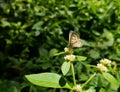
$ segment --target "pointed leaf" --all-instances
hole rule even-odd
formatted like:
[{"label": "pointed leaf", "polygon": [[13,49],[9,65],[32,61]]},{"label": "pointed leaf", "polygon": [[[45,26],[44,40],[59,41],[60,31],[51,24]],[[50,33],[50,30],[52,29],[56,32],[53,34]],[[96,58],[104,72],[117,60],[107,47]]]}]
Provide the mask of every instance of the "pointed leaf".
[{"label": "pointed leaf", "polygon": [[87,58],[88,57],[82,56],[76,56],[77,60],[81,61],[85,61]]},{"label": "pointed leaf", "polygon": [[66,75],[68,72],[70,68],[70,62],[65,61],[62,65],[61,68],[63,75]]},{"label": "pointed leaf", "polygon": [[107,80],[117,88],[119,87],[119,82],[113,77],[115,76],[110,75],[112,74],[107,73],[103,73],[104,78]]},{"label": "pointed leaf", "polygon": [[25,75],[25,76],[28,80],[29,81],[33,84],[39,86],[47,87],[58,88],[69,88],[70,90],[70,86],[66,83],[66,85],[62,87],[59,85],[59,81],[61,77],[60,75],[53,73],[41,73],[37,74]]}]

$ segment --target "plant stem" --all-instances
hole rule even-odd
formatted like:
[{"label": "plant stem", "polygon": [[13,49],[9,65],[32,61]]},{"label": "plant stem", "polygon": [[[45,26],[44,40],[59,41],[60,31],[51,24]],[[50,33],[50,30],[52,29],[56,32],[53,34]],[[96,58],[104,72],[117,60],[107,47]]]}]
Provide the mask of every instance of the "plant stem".
[{"label": "plant stem", "polygon": [[54,54],[54,56],[57,56],[65,53],[67,52],[62,52]]},{"label": "plant stem", "polygon": [[32,92],[32,86],[30,84],[29,92]]},{"label": "plant stem", "polygon": [[73,63],[71,63],[71,68],[73,79],[74,86],[76,86],[76,82],[74,69]]},{"label": "plant stem", "polygon": [[88,81],[89,83],[96,74],[95,72],[86,82],[82,85],[82,89],[87,83],[88,85]]}]

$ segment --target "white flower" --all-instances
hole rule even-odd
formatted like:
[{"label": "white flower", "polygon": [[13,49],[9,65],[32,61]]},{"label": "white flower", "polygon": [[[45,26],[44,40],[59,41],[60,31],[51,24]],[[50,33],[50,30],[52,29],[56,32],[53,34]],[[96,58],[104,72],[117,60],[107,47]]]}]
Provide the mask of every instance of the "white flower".
[{"label": "white flower", "polygon": [[74,88],[75,91],[78,92],[82,92],[82,89],[80,85],[76,85]]},{"label": "white flower", "polygon": [[101,58],[100,63],[107,66],[111,66],[112,61],[108,59],[102,59]]},{"label": "white flower", "polygon": [[107,67],[106,67],[102,64],[98,63],[100,64],[97,64],[97,68],[102,72],[107,72],[108,71]]},{"label": "white flower", "polygon": [[69,55],[67,55],[63,58],[66,60],[73,61],[75,60],[75,55],[71,55],[73,54]]},{"label": "white flower", "polygon": [[65,47],[64,50],[65,52],[69,52],[69,48],[67,47]]}]

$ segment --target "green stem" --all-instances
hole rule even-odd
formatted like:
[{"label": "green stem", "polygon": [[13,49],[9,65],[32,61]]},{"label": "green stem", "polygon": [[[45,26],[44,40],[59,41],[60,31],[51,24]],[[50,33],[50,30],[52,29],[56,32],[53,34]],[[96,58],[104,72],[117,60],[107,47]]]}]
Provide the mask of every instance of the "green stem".
[{"label": "green stem", "polygon": [[30,84],[30,87],[29,92],[32,92],[32,86]]},{"label": "green stem", "polygon": [[54,87],[53,92],[56,92],[56,88],[55,89]]},{"label": "green stem", "polygon": [[95,68],[97,67],[94,65],[84,64],[86,63],[81,62],[83,65]]},{"label": "green stem", "polygon": [[74,69],[73,63],[71,63],[71,68],[73,79],[74,86],[76,86],[76,82]]},{"label": "green stem", "polygon": [[88,85],[88,82],[90,82],[96,74],[95,72],[86,82],[82,85],[82,89],[87,83]]},{"label": "green stem", "polygon": [[54,56],[57,56],[65,53],[67,52],[62,52],[54,54]]}]

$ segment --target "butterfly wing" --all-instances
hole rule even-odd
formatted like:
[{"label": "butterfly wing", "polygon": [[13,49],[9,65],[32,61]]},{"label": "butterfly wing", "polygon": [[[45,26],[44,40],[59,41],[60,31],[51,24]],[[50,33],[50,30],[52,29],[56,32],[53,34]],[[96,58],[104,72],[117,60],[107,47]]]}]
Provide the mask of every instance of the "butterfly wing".
[{"label": "butterfly wing", "polygon": [[80,39],[79,34],[75,33],[77,32],[71,31],[70,30],[69,37],[69,45],[73,47],[82,47],[82,43]]}]

